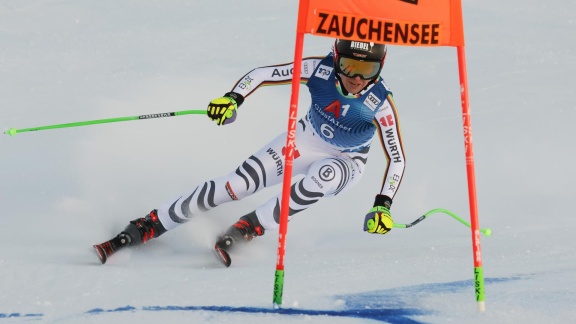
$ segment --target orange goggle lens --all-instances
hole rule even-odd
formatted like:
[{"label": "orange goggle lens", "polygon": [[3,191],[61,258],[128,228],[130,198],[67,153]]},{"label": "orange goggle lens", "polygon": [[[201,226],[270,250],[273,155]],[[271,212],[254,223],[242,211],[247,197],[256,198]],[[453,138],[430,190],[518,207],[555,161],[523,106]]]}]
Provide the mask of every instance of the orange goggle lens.
[{"label": "orange goggle lens", "polygon": [[380,71],[381,65],[381,61],[361,61],[348,57],[340,56],[338,59],[338,65],[340,72],[349,77],[354,77],[358,76],[362,79],[366,80],[370,80],[376,77]]}]

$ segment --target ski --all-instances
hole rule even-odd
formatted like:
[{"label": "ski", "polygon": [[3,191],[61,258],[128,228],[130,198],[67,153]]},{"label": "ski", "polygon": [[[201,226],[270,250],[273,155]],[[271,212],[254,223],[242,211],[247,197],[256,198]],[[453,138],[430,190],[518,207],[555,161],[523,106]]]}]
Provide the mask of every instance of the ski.
[{"label": "ski", "polygon": [[[105,264],[108,258],[125,245],[120,245],[113,241],[118,238],[113,239],[99,244],[92,245],[101,263]],[[229,254],[224,249],[220,248],[218,244],[215,244],[214,249],[214,253],[220,262],[226,267],[230,267],[231,263],[231,259]]]},{"label": "ski", "polygon": [[230,267],[231,263],[231,259],[228,253],[223,249],[218,246],[218,244],[215,244],[214,249],[215,250],[213,250],[219,261],[221,261],[224,266],[229,267]]}]

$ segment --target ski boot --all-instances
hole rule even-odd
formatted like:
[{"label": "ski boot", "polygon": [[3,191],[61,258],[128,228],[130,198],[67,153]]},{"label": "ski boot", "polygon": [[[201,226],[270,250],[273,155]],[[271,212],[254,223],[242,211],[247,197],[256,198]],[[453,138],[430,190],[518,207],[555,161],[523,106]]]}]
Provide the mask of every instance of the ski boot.
[{"label": "ski boot", "polygon": [[106,262],[107,258],[122,248],[129,246],[134,246],[145,243],[151,239],[157,237],[166,232],[166,230],[158,218],[157,214],[157,210],[153,210],[143,218],[139,218],[132,221],[130,223],[120,234],[110,240],[100,244],[93,245],[94,248],[102,264]]},{"label": "ski boot", "polygon": [[255,237],[264,235],[265,231],[254,212],[252,212],[242,217],[223,234],[219,236],[215,245],[214,250],[222,263],[228,268],[231,264],[231,259],[228,253],[237,245],[249,242]]}]

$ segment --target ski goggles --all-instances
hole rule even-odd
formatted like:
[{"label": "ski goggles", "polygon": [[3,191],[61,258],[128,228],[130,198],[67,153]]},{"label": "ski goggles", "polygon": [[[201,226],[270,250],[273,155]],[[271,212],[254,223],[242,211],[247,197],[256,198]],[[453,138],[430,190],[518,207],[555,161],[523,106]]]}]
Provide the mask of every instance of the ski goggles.
[{"label": "ski goggles", "polygon": [[367,80],[373,79],[378,76],[382,66],[382,61],[378,60],[362,61],[352,58],[344,56],[339,56],[338,58],[337,65],[339,72],[343,74],[348,77],[353,78],[358,76],[362,79]]}]

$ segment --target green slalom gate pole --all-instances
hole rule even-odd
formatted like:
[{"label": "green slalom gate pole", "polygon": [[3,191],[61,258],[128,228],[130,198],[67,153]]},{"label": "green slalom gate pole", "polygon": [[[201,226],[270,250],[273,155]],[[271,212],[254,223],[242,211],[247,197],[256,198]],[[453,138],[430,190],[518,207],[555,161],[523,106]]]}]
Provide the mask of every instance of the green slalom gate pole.
[{"label": "green slalom gate pole", "polygon": [[[411,223],[407,224],[394,223],[393,228],[408,228],[413,226],[417,224],[431,215],[435,213],[443,213],[453,217],[453,218],[469,228],[472,228],[472,225],[449,210],[438,208],[429,211],[422,216]],[[484,277],[483,268],[480,266],[475,266],[474,271],[475,288],[479,311],[484,311]],[[479,232],[482,232],[486,237],[491,236],[492,232],[490,228],[485,228],[481,229],[479,227],[476,231],[477,235],[475,235],[475,241],[479,241],[480,236]]]},{"label": "green slalom gate pole", "polygon": [[128,121],[135,120],[142,120],[158,118],[170,117],[186,115],[193,114],[205,114],[208,112],[205,110],[187,110],[183,111],[149,114],[145,115],[122,117],[85,121],[68,123],[51,125],[36,127],[19,129],[11,128],[3,133],[8,135],[13,136],[19,133],[35,131],[54,129],[74,127],[91,125],[108,123]]}]

